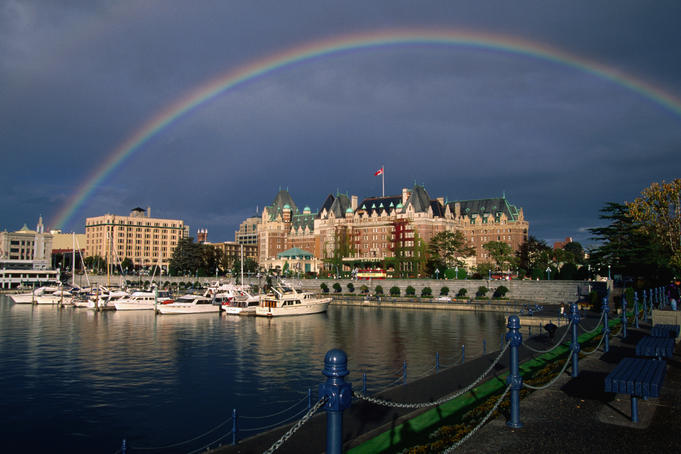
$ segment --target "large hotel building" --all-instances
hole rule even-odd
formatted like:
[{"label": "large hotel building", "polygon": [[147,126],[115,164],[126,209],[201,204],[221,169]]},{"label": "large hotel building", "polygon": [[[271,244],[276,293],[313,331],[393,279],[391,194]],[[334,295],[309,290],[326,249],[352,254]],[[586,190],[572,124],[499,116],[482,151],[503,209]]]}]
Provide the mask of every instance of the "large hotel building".
[{"label": "large hotel building", "polygon": [[465,260],[468,266],[492,261],[482,245],[490,241],[501,241],[510,245],[515,252],[527,239],[529,226],[523,215],[523,210],[510,203],[505,197],[469,200],[448,201],[443,198],[431,198],[423,186],[415,185],[412,189],[404,188],[399,195],[367,198],[360,201],[357,196],[344,194],[328,195],[317,212],[313,212],[309,207],[299,209],[288,191],[280,190],[271,205],[264,208],[258,224],[253,219],[241,225],[240,232],[248,225],[251,233],[257,235],[259,265],[271,269],[291,249],[308,251],[320,262],[313,268],[322,268],[324,259],[341,258],[344,263],[379,262],[393,257],[403,272],[414,272],[412,256],[423,253],[421,248],[429,242],[435,234],[445,231],[461,231],[469,245],[475,249],[475,255]]},{"label": "large hotel building", "polygon": [[173,252],[180,239],[188,237],[188,228],[182,220],[151,218],[150,208],[144,209],[138,207],[132,210],[128,216],[122,216],[110,214],[86,219],[85,233],[86,237],[86,256],[93,256],[97,255],[103,258],[109,257],[109,263],[116,263],[128,257],[135,266],[148,266],[157,265],[167,267]]}]

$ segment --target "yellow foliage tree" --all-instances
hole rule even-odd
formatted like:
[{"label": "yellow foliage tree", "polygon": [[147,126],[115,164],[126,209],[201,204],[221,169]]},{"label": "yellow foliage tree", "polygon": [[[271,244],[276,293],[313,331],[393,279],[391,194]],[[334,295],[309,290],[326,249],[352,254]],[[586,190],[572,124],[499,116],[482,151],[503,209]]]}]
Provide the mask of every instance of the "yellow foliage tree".
[{"label": "yellow foliage tree", "polygon": [[633,202],[626,203],[630,216],[641,225],[641,229],[655,239],[659,246],[669,253],[671,266],[681,271],[681,179],[677,178],[670,182],[653,183],[641,192],[641,197],[636,198]]}]

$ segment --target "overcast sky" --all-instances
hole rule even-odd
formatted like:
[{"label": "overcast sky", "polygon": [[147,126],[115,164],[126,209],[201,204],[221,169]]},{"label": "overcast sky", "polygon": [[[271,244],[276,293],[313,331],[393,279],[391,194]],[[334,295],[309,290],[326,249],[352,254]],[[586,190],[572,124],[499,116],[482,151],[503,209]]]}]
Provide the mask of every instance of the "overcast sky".
[{"label": "overcast sky", "polygon": [[[272,202],[279,188],[288,188],[297,205],[317,211],[327,194],[339,191],[364,197],[380,195],[381,180],[372,174],[385,164],[386,194],[399,194],[402,188],[423,183],[431,196],[456,200],[502,196],[523,209],[533,235],[550,243],[570,236],[586,245],[591,243],[587,229],[601,224],[598,211],[609,201],[633,200],[649,183],[681,177],[681,116],[644,93],[559,62],[511,52],[465,46],[405,45],[352,50],[285,67],[220,94],[162,130],[105,178],[62,228],[83,233],[85,218],[109,213],[124,215],[137,206],[152,207],[152,216],[183,219],[192,229],[207,228],[209,241],[233,240],[239,221]],[[0,229],[14,230],[43,216],[49,228],[79,187],[141,126],[192,91],[223,74],[299,46],[341,36],[397,29],[446,30],[499,35],[552,47],[670,93],[672,102],[681,103],[681,1],[608,0],[428,1],[219,0],[187,1],[3,0],[0,4],[0,182]]]}]

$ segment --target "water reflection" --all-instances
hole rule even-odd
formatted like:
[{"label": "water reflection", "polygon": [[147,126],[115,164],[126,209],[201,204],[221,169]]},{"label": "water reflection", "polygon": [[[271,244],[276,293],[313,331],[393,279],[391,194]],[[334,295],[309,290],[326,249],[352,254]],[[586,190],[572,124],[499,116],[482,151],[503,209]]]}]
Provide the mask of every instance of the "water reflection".
[{"label": "water reflection", "polygon": [[[504,314],[332,306],[326,314],[282,318],[238,317],[215,314],[157,316],[151,311],[97,312],[69,307],[16,305],[0,295],[0,386],[3,390],[6,410],[0,413],[0,431],[9,446],[26,451],[50,450],[67,445],[70,452],[115,451],[124,435],[138,445],[154,446],[193,437],[226,418],[235,407],[243,414],[255,416],[272,413],[306,397],[308,387],[316,395],[325,353],[332,348],[343,348],[348,354],[351,380],[359,387],[363,371],[367,374],[370,388],[374,390],[400,378],[402,364],[406,360],[410,379],[433,368],[437,351],[443,364],[453,364],[460,358],[461,344],[466,344],[467,359],[481,354],[483,337],[491,350],[504,330]],[[32,427],[41,427],[42,437],[35,437]]]}]

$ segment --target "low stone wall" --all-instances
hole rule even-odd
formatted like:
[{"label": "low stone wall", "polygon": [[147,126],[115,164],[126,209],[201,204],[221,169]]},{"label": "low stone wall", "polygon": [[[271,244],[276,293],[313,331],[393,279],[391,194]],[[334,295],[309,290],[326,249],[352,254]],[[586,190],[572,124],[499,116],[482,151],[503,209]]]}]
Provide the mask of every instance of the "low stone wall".
[{"label": "low stone wall", "polygon": [[[506,298],[518,301],[523,301],[541,304],[551,304],[570,303],[586,296],[592,290],[596,290],[605,295],[606,282],[573,281],[491,280],[447,280],[421,279],[417,280],[401,279],[374,280],[368,281],[344,279],[302,279],[293,281],[307,291],[320,292],[320,283],[325,283],[333,294],[333,284],[337,282],[341,285],[342,293],[348,293],[347,283],[352,283],[355,288],[355,292],[359,293],[361,285],[366,285],[373,295],[376,285],[382,285],[384,295],[389,295],[390,287],[397,286],[400,290],[400,294],[405,295],[408,286],[412,286],[416,291],[416,295],[420,295],[423,287],[431,287],[433,297],[439,296],[442,287],[449,287],[448,296],[454,296],[464,287],[469,298],[475,295],[479,287],[484,286],[490,290],[486,296],[490,297],[497,288],[502,285],[509,289]],[[162,276],[161,282],[194,282],[198,281],[205,285],[216,281],[215,277],[202,278]],[[91,276],[90,281],[94,283],[107,284],[107,276]],[[254,285],[259,283],[257,278],[246,278],[246,283]],[[117,276],[109,277],[111,284],[118,284],[121,279]],[[151,280],[151,276],[142,276],[142,282]],[[129,277],[125,279],[135,282],[140,279],[136,277]],[[79,284],[81,276],[77,276],[75,281]],[[260,284],[264,284],[264,279],[260,279]]]},{"label": "low stone wall", "polygon": [[[653,326],[656,324],[681,325],[681,311],[674,311],[666,309],[653,309],[652,314],[652,318]],[[681,333],[676,339],[677,343],[681,337]]]}]

